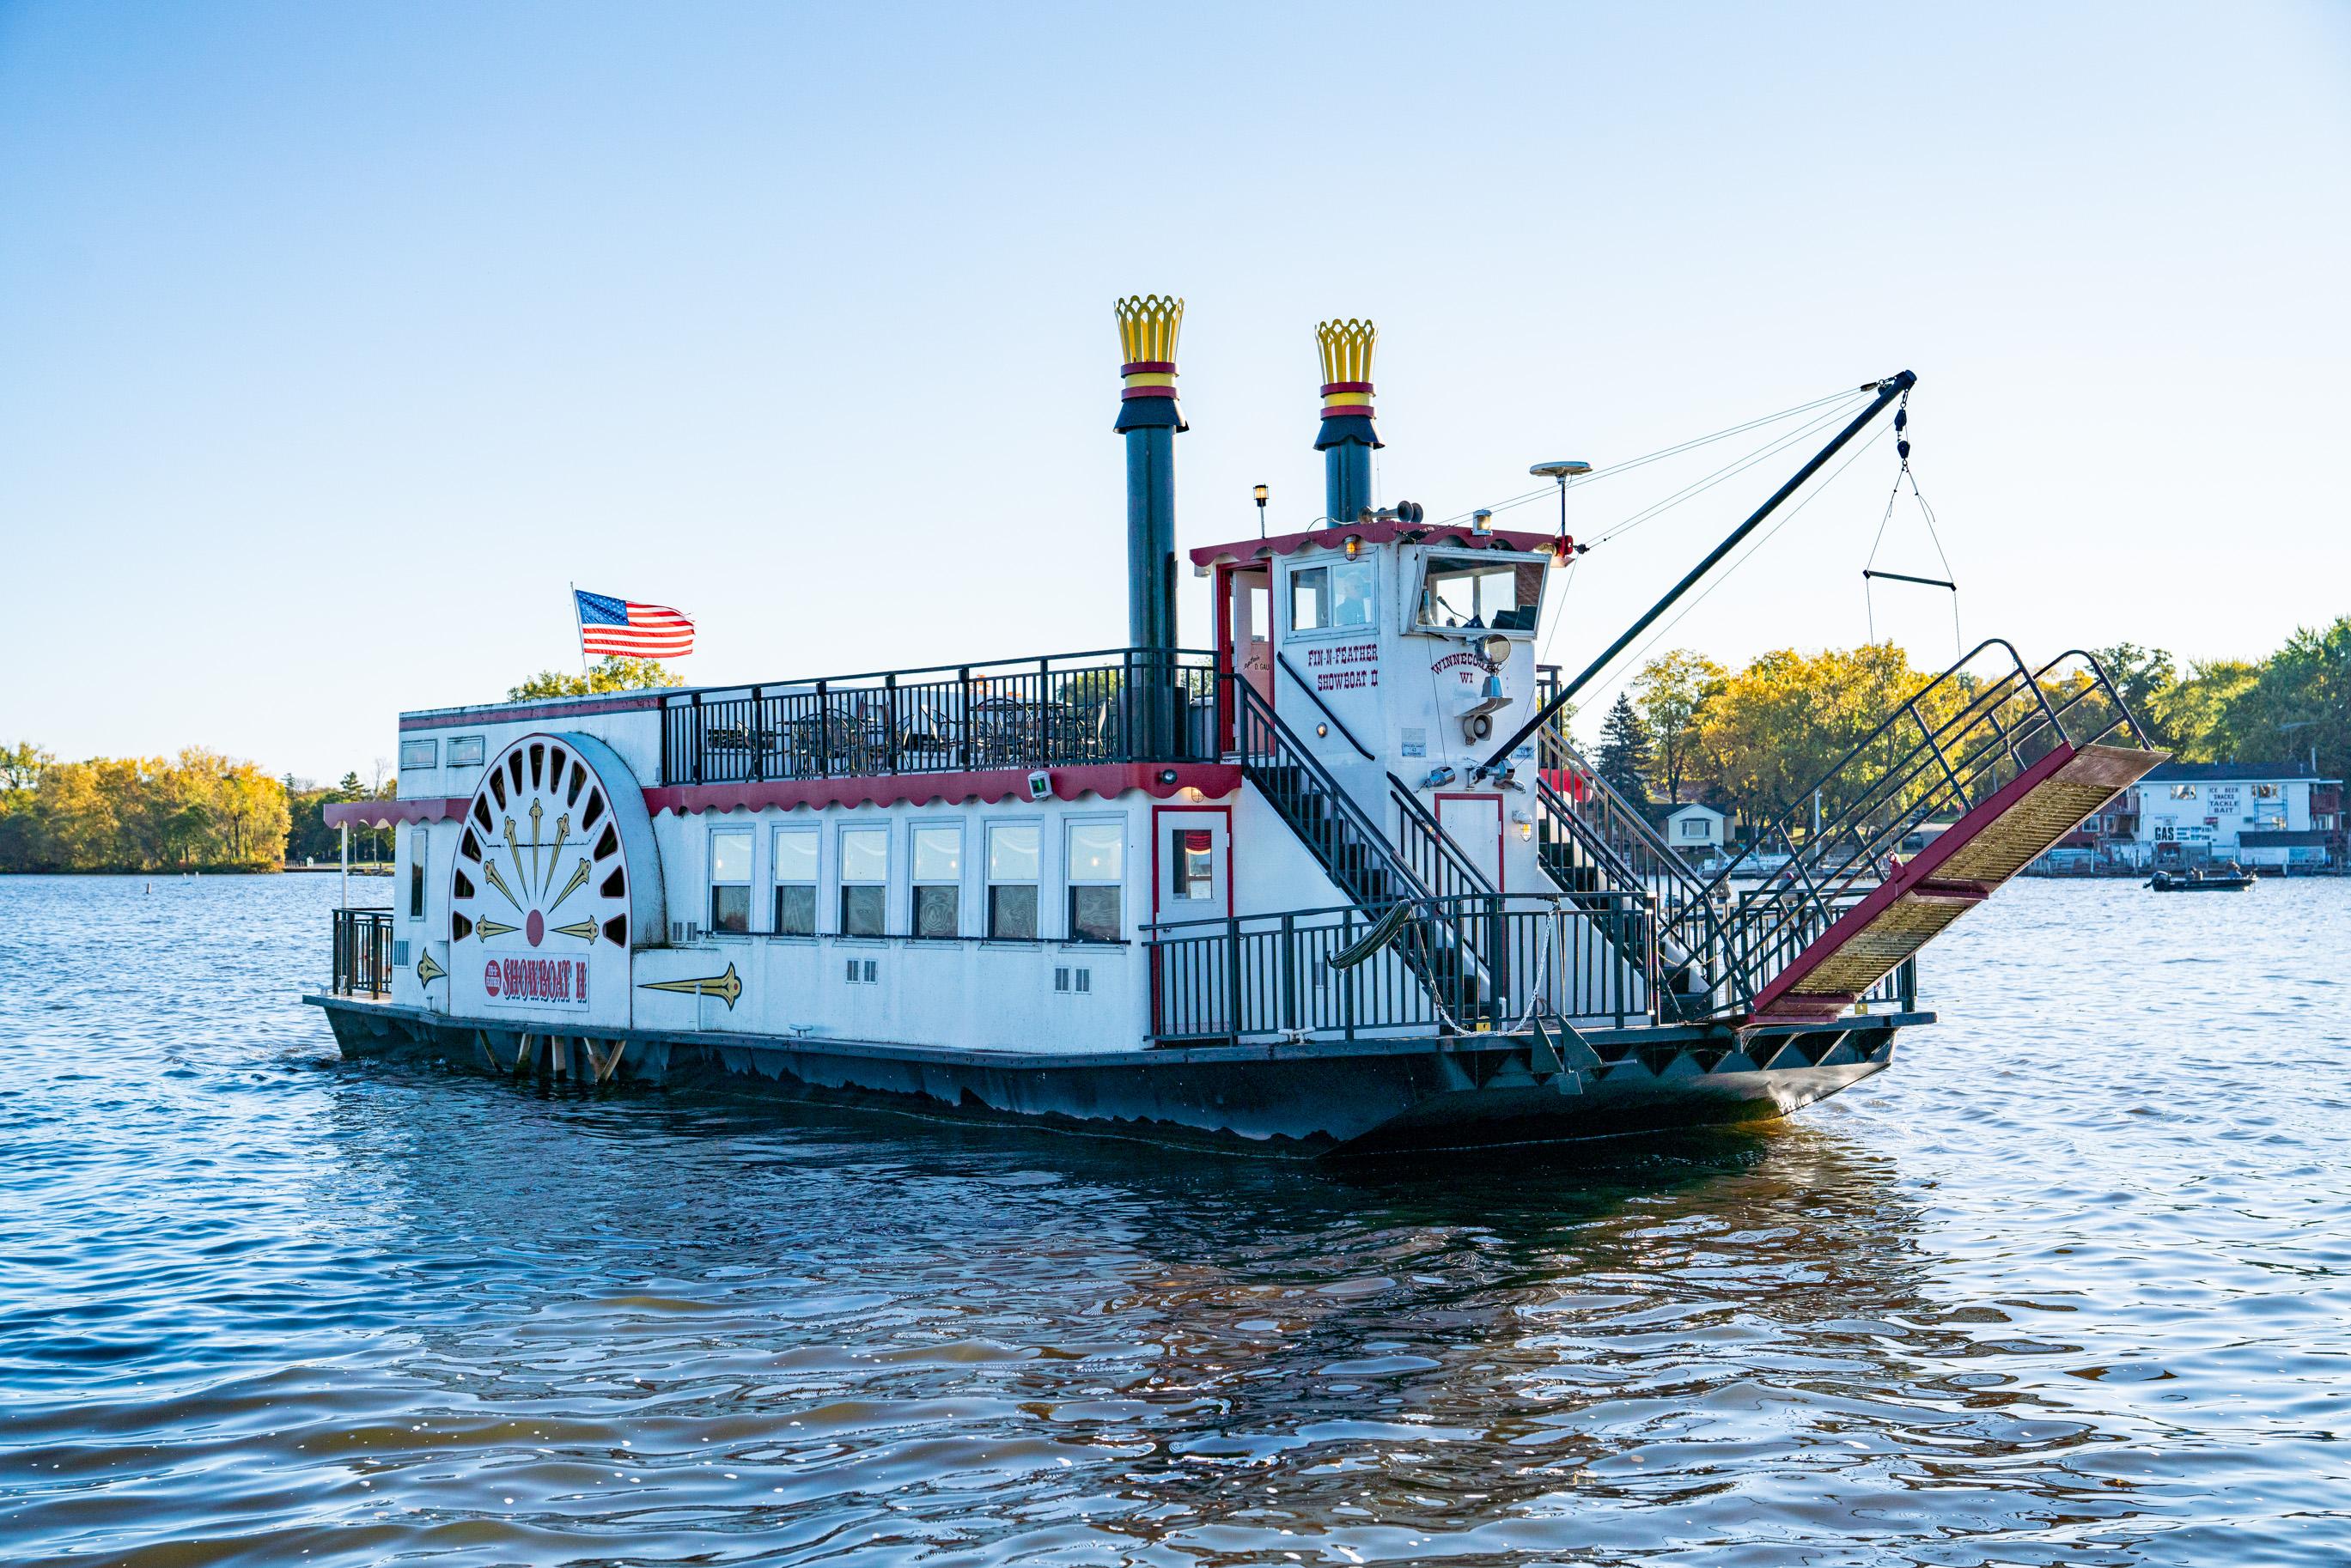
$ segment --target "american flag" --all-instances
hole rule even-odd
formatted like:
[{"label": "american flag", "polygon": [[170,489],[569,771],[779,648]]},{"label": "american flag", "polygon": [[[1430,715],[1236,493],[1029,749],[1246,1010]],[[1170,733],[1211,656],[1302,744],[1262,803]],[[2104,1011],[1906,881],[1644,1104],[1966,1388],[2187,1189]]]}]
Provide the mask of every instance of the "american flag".
[{"label": "american flag", "polygon": [[575,590],[576,609],[583,654],[659,659],[686,656],[693,651],[694,623],[675,609]]}]

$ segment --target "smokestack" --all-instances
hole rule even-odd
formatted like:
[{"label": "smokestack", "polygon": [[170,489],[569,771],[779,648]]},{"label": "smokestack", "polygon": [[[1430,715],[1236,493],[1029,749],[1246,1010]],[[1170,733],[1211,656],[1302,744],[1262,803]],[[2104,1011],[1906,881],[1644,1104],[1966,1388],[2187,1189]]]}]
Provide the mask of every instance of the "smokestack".
[{"label": "smokestack", "polygon": [[1363,510],[1373,505],[1370,452],[1381,446],[1373,421],[1371,370],[1377,329],[1370,320],[1351,319],[1320,323],[1316,328],[1323,376],[1322,421],[1315,447],[1326,456],[1326,514],[1334,525],[1353,523]]},{"label": "smokestack", "polygon": [[1130,647],[1171,649],[1177,646],[1173,435],[1186,429],[1176,398],[1175,360],[1184,300],[1155,296],[1131,296],[1114,304],[1123,360],[1121,412],[1113,428],[1126,438]]}]

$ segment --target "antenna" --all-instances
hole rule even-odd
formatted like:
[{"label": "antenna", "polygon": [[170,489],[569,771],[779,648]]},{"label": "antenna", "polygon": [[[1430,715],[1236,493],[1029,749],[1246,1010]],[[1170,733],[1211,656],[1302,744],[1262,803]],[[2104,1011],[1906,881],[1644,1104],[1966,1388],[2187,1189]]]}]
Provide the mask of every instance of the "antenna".
[{"label": "antenna", "polygon": [[1566,503],[1565,491],[1569,478],[1584,476],[1592,472],[1592,465],[1583,460],[1553,460],[1531,465],[1529,472],[1532,475],[1552,478],[1557,483],[1560,503],[1560,535],[1566,535]]}]

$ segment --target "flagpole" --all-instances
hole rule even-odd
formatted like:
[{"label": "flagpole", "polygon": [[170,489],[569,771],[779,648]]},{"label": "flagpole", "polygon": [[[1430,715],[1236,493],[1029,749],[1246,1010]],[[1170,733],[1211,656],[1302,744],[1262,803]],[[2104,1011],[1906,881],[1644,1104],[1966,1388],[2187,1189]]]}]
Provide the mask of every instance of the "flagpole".
[{"label": "flagpole", "polygon": [[579,646],[584,680],[590,674],[587,653],[584,644],[584,625],[580,618],[578,593],[575,581],[569,584],[575,620],[575,639]]}]

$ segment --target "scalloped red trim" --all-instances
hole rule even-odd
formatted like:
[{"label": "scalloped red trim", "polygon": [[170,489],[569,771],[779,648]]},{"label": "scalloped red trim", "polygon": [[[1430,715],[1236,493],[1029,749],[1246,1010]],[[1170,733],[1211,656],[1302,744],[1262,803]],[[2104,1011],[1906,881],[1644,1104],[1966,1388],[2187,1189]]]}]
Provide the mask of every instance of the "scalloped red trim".
[{"label": "scalloped red trim", "polygon": [[[778,808],[971,803],[993,804],[1027,795],[1029,769],[982,771],[652,787],[643,791],[649,813],[700,813]],[[1135,789],[1163,800],[1189,786],[1214,799],[1238,790],[1242,774],[1238,764],[1186,763],[1182,764],[1109,764],[1047,769],[1055,797],[1067,803],[1087,793],[1108,799]],[[1161,774],[1173,774],[1173,782],[1161,783]]]}]

